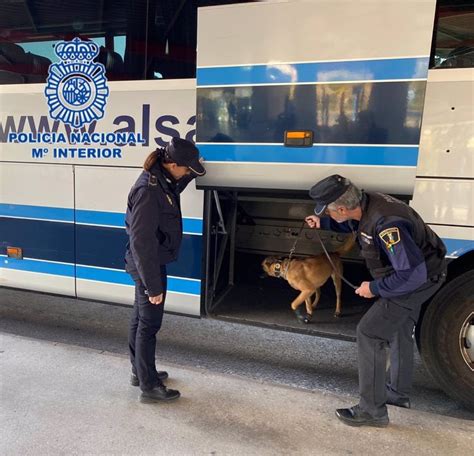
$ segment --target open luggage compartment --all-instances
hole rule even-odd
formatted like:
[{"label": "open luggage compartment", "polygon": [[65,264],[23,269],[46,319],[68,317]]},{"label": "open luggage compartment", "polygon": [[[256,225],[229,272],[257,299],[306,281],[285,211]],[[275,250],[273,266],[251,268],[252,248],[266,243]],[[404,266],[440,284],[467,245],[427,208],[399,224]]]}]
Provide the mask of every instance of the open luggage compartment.
[{"label": "open luggage compartment", "polygon": [[[350,287],[343,283],[342,296],[342,318],[334,318],[336,298],[334,286],[330,278],[322,288],[320,301],[309,324],[299,323],[289,305],[299,293],[284,280],[266,276],[261,266],[263,259],[267,256],[287,257],[297,238],[298,240],[294,257],[317,255],[323,251],[313,231],[303,224],[304,218],[313,211],[314,203],[305,195],[299,192],[279,194],[245,190],[233,191],[221,190],[206,190],[205,208],[207,224],[205,228],[206,252],[205,312],[211,317],[299,332],[351,340],[355,340],[355,329],[358,322],[372,301],[359,298]],[[355,248],[344,260],[344,276],[357,285],[370,277]],[[320,231],[321,237],[328,251],[334,251],[346,240],[345,235]]]}]

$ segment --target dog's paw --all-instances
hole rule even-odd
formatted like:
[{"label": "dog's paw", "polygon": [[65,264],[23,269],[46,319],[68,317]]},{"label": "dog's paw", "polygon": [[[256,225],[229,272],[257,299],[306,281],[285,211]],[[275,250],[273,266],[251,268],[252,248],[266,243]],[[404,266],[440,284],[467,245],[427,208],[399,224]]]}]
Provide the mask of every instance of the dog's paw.
[{"label": "dog's paw", "polygon": [[334,318],[341,318],[342,316],[342,312],[335,312],[334,314]]}]

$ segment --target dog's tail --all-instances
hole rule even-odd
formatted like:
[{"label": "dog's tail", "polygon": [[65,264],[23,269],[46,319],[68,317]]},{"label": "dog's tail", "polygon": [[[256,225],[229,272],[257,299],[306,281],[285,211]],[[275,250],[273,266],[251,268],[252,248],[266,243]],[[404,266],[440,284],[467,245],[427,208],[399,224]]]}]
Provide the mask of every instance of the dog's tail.
[{"label": "dog's tail", "polygon": [[349,235],[345,241],[336,251],[339,255],[344,255],[348,253],[353,247],[355,243],[356,239],[356,236],[351,234],[352,235]]}]

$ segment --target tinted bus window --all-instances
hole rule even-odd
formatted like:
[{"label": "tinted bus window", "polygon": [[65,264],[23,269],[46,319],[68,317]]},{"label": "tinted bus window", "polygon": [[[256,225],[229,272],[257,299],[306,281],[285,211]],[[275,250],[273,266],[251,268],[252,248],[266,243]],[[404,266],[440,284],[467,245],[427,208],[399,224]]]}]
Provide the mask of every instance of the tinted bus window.
[{"label": "tinted bus window", "polygon": [[436,16],[431,59],[431,68],[463,68],[474,67],[474,1],[440,0],[438,3]]},{"label": "tinted bus window", "polygon": [[94,41],[100,46],[100,52],[95,61],[104,63],[108,80],[120,80],[188,78],[195,78],[197,25],[197,7],[231,3],[245,3],[237,1],[190,0],[27,0],[2,2],[0,20],[0,84],[40,83],[46,81],[49,65],[57,59],[53,49],[56,43],[76,37]]}]

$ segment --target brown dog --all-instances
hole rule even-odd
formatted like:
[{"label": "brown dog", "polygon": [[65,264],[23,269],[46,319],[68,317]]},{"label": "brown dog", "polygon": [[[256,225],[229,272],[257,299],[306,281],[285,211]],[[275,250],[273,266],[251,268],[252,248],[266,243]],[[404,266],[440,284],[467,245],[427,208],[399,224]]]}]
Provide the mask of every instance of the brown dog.
[{"label": "brown dog", "polygon": [[[354,244],[354,239],[351,237],[335,252],[330,253],[331,259],[339,275],[335,273],[333,268],[328,259],[324,253],[316,256],[305,258],[281,259],[274,257],[266,257],[262,263],[263,270],[270,276],[282,278],[286,280],[292,288],[301,291],[297,297],[291,304],[291,309],[297,313],[298,319],[306,323],[308,322],[320,299],[320,287],[331,277],[335,287],[337,299],[336,306],[335,317],[340,317],[342,308],[341,299],[341,292],[342,286],[340,277],[343,273],[343,268],[340,255],[348,252]],[[306,305],[307,318],[297,310],[304,301]],[[317,295],[312,303],[311,298],[313,294]]]}]

